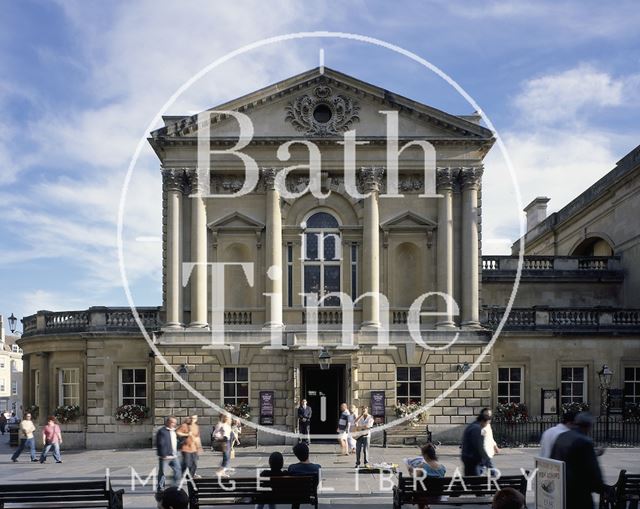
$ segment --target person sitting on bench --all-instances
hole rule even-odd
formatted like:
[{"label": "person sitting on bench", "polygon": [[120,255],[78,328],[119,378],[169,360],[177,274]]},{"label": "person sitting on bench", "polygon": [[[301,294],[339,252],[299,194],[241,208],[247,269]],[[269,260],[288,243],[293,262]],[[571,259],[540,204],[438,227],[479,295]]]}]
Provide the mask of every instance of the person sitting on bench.
[{"label": "person sitting on bench", "polygon": [[[305,442],[300,442],[293,447],[293,451],[299,462],[289,466],[288,471],[289,475],[296,476],[315,476],[318,484],[320,479],[321,465],[309,462],[309,447]],[[299,509],[299,504],[292,505],[292,509]]]},{"label": "person sitting on bench", "polygon": [[525,498],[520,492],[515,489],[510,487],[506,487],[498,491],[494,496],[492,504],[492,509],[525,509]]},{"label": "person sitting on bench", "polygon": [[[269,458],[269,464],[270,468],[269,470],[265,470],[260,473],[260,477],[269,478],[273,477],[284,476],[288,474],[287,469],[283,470],[284,460],[283,455],[279,452],[272,452]],[[264,509],[264,504],[258,504],[256,509]],[[275,509],[275,504],[268,504],[269,509]]]}]

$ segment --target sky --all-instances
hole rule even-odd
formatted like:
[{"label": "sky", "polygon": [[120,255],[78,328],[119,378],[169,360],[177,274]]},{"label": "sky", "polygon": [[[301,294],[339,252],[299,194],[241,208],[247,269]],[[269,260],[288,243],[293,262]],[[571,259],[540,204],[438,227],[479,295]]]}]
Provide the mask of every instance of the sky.
[{"label": "sky", "polygon": [[[146,1],[0,0],[0,235],[0,314],[26,316],[41,310],[74,310],[96,305],[127,305],[117,257],[116,232],[120,197],[130,160],[155,118],[175,91],[206,65],[247,44],[281,34],[318,31],[355,33],[383,40],[419,55],[449,75],[478,103],[504,141],[513,165],[524,205],[539,195],[550,197],[549,212],[555,212],[615,166],[615,162],[640,143],[640,9],[635,1],[401,1],[347,1],[303,2],[287,0],[264,1]],[[417,63],[381,47],[335,38],[309,38],[263,46],[215,68],[165,110],[165,114],[191,114],[317,66],[321,48],[328,67],[454,114],[470,114],[474,109],[452,87]],[[136,305],[156,306],[161,304],[161,244],[148,240],[161,234],[161,183],[158,161],[144,141],[123,209],[126,273]],[[518,238],[521,215],[515,196],[515,188],[500,151],[495,147],[486,159],[483,187],[483,251],[487,254],[508,253],[512,242]]]}]

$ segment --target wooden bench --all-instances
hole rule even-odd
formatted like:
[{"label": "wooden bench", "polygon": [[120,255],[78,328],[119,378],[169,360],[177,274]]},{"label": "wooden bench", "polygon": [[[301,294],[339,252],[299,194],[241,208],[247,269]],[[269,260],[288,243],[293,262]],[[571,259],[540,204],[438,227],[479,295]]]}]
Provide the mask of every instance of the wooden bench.
[{"label": "wooden bench", "polygon": [[[404,504],[445,505],[491,505],[493,497],[498,490],[494,482],[488,483],[488,478],[484,476],[455,478],[448,477],[442,478],[427,477],[421,481],[419,476],[415,479],[411,476],[404,476],[400,473],[398,479],[398,483],[393,492],[393,509],[400,509]],[[496,480],[500,488],[510,487],[517,490],[526,496],[527,482],[523,475],[503,476]]]},{"label": "wooden bench", "polygon": [[432,442],[432,433],[429,429],[428,425],[423,426],[400,426],[391,428],[383,431],[383,447],[387,447],[388,444],[412,445],[421,446],[428,442]]},{"label": "wooden bench", "polygon": [[640,502],[640,474],[627,474],[626,470],[621,470],[617,482],[613,487],[607,486],[600,498],[600,509],[638,509]]},{"label": "wooden bench", "polygon": [[233,505],[276,504],[309,504],[318,507],[317,480],[315,476],[281,476],[283,477],[263,478],[258,479],[254,477],[246,478],[200,478],[188,483],[190,505],[190,509],[197,509],[203,506]]},{"label": "wooden bench", "polygon": [[99,481],[78,481],[56,482],[0,485],[0,509],[12,507],[29,508],[50,508],[61,507],[65,508],[78,507],[103,507],[111,509],[123,509],[123,496],[124,490],[113,490],[108,479]]}]

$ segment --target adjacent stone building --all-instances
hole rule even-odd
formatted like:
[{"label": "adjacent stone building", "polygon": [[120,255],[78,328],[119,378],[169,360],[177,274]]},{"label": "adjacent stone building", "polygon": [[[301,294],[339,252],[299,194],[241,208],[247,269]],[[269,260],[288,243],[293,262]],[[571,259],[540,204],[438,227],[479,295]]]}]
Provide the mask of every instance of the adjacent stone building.
[{"label": "adjacent stone building", "polygon": [[[583,400],[598,406],[597,371],[602,363],[614,368],[614,386],[623,388],[628,402],[640,401],[640,317],[637,310],[639,226],[631,214],[640,207],[638,149],[621,161],[615,170],[558,213],[544,218],[545,199],[536,199],[528,209],[531,221],[520,291],[502,333],[491,350],[491,338],[502,317],[516,276],[517,257],[481,257],[483,160],[495,140],[476,116],[454,116],[326,68],[309,71],[215,108],[247,115],[254,129],[242,152],[256,161],[255,187],[238,197],[246,178],[243,161],[230,153],[241,135],[237,115],[225,113],[165,118],[165,126],[151,133],[150,142],[160,161],[163,183],[163,307],[137,309],[152,344],[143,338],[130,309],[100,308],[68,312],[41,311],[24,319],[25,405],[40,404],[42,416],[64,402],[78,404],[84,413],[72,426],[78,446],[148,445],[154,428],[168,415],[200,414],[205,425],[214,423],[218,411],[206,402],[251,406],[252,420],[259,424],[261,392],[273,391],[273,414],[257,434],[262,443],[286,440],[267,430],[296,431],[296,402],[304,396],[314,410],[313,433],[333,434],[339,403],[369,404],[373,393],[384,394],[384,422],[395,420],[396,405],[438,401],[429,411],[428,422],[437,440],[453,439],[480,408],[503,402],[525,402],[533,413],[541,413],[541,389],[558,389],[564,402]],[[129,425],[115,421],[115,409],[126,402],[150,407],[150,417],[143,424]],[[394,174],[387,135],[397,120],[400,148],[397,188],[402,197],[392,196]],[[322,160],[319,180],[309,180],[309,142],[313,142]],[[199,171],[198,136],[207,133],[210,173]],[[346,134],[354,129],[358,139],[355,166],[345,162]],[[423,312],[412,338],[409,328],[412,304],[426,293],[413,309]],[[341,306],[335,291],[356,300],[352,315]],[[302,165],[287,175],[285,194],[276,179],[291,165]],[[456,314],[436,292],[452,296],[459,308]],[[328,369],[320,369],[320,354],[331,357]],[[324,299],[315,313],[307,304],[315,298]],[[314,185],[324,197],[302,191]],[[212,263],[233,264],[217,272]],[[419,143],[427,140],[434,152]],[[224,295],[224,309],[216,299]]]}]

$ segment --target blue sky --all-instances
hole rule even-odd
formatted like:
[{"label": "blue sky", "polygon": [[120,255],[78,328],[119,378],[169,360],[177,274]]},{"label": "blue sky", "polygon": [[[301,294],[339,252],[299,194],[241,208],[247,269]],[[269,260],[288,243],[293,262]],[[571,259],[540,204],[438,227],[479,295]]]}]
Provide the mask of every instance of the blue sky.
[{"label": "blue sky", "polygon": [[[379,38],[413,51],[450,75],[480,104],[504,139],[515,164],[525,204],[537,195],[551,196],[550,211],[557,210],[611,168],[620,157],[639,144],[640,76],[640,10],[635,2],[572,2],[382,1],[316,2],[274,1],[264,10],[265,2],[154,2],[44,1],[2,2],[3,15],[0,21],[0,176],[0,313],[23,316],[39,309],[81,309],[93,305],[126,305],[116,255],[116,219],[121,188],[129,160],[148,124],[172,93],[201,68],[231,50],[263,38],[291,32],[321,30],[356,33]],[[319,48],[324,48],[328,66],[451,113],[469,114],[472,108],[448,86],[416,64],[383,49],[343,40],[310,39],[265,47],[222,66],[197,84],[168,111],[173,114],[198,111],[317,65]],[[133,178],[125,218],[127,271],[137,305],[160,305],[160,245],[135,241],[136,237],[160,235],[160,182],[157,160],[146,146]],[[483,233],[485,253],[503,253],[518,235],[518,217],[511,183],[497,149],[487,159],[483,196]]]}]

